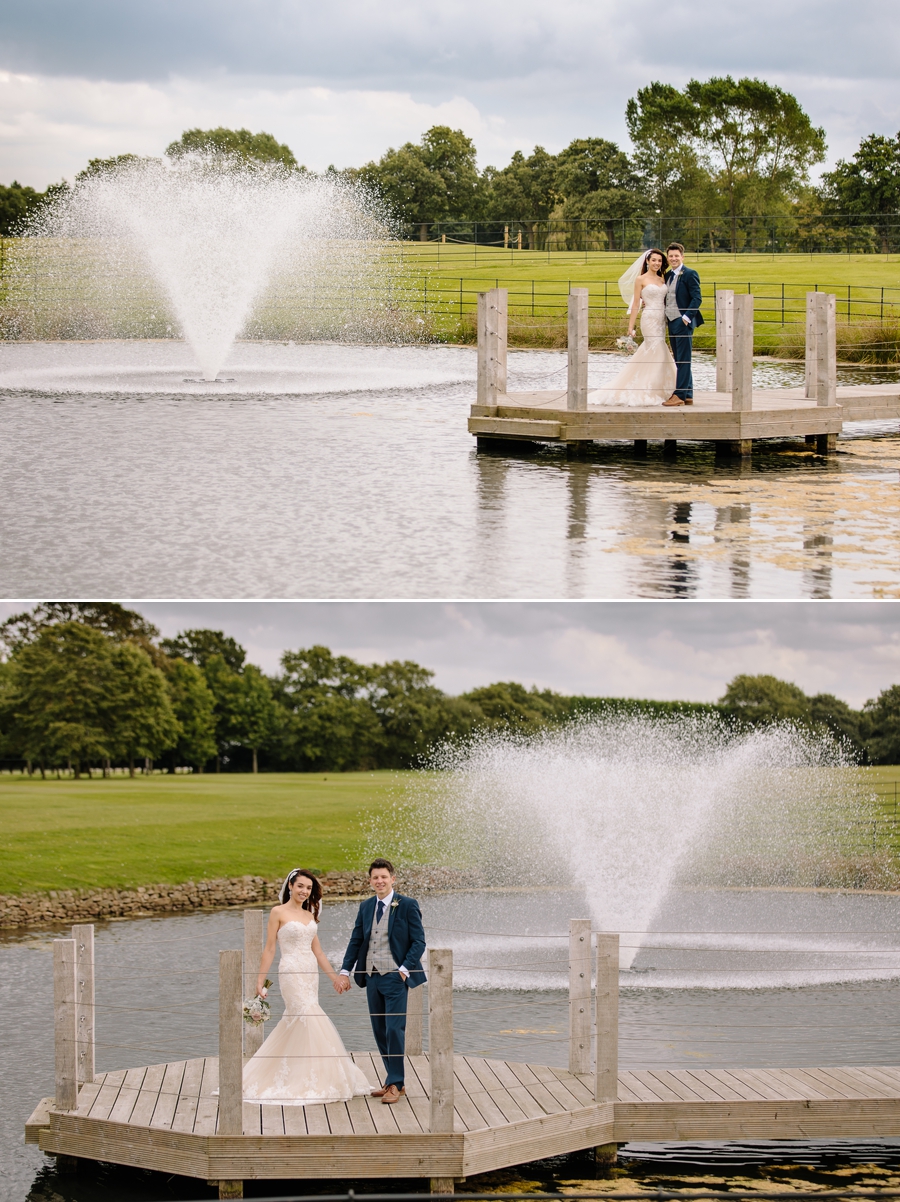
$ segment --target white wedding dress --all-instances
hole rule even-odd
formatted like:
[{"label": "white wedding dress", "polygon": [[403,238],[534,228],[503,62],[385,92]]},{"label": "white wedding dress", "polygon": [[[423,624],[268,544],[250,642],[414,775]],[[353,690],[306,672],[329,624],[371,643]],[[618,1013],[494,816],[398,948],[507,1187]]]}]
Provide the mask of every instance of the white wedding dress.
[{"label": "white wedding dress", "polygon": [[642,291],[642,309],[640,317],[640,327],[643,338],[641,345],[614,379],[597,390],[588,393],[588,403],[598,406],[645,407],[667,400],[673,393],[676,382],[676,365],[666,340],[665,299],[667,290],[665,285],[646,284]]},{"label": "white wedding dress", "polygon": [[317,932],[317,923],[294,921],[281,925],[277,936],[281,955],[278,976],[285,1007],[284,1015],[257,1053],[245,1064],[243,1075],[243,1096],[245,1101],[278,1103],[295,1105],[348,1100],[354,1096],[368,1094],[372,1087],[348,1054],[335,1027],[318,1003],[319,967],[311,947]]}]

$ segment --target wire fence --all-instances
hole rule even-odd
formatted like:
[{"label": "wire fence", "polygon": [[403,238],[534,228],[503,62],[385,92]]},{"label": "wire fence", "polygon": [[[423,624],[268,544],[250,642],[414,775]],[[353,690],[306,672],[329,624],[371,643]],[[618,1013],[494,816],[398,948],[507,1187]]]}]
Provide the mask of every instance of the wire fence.
[{"label": "wire fence", "polygon": [[408,241],[490,247],[544,253],[602,252],[638,253],[650,245],[664,248],[671,241],[681,242],[689,252],[700,254],[900,254],[900,213],[860,215],[836,214],[745,215],[732,219],[724,215],[666,217],[654,214],[598,220],[546,218],[408,223],[401,232]]}]

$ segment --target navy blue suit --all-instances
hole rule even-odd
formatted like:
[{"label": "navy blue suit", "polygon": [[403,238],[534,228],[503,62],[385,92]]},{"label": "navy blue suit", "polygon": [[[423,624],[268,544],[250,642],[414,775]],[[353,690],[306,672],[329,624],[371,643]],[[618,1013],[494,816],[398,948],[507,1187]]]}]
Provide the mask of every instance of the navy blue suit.
[{"label": "navy blue suit", "polygon": [[[682,316],[674,320],[667,320],[671,348],[676,364],[677,373],[674,394],[684,400],[693,398],[692,367],[692,341],[694,328],[705,323],[700,309],[702,298],[699,275],[696,271],[685,266],[681,271],[676,282],[675,299]],[[673,273],[667,271],[665,278],[667,282]],[[683,320],[684,315],[691,320],[688,325]]]},{"label": "navy blue suit", "polygon": [[404,1081],[405,1031],[408,990],[425,983],[425,975],[420,961],[427,945],[418,902],[394,892],[388,916],[388,940],[394,963],[409,970],[408,981],[398,972],[383,974],[366,972],[366,961],[371,931],[375,916],[377,898],[373,896],[361,902],[341,970],[351,972],[358,986],[365,988],[373,1033],[384,1063],[386,1073],[385,1086],[394,1084],[402,1088]]}]

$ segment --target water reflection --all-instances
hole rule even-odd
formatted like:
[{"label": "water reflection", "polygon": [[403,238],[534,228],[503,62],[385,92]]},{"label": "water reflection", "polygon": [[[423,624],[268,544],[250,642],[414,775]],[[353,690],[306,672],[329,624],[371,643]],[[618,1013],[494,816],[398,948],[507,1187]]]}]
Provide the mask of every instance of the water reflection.
[{"label": "water reflection", "polygon": [[[900,595],[898,473],[900,436],[871,437],[872,426],[858,424],[838,441],[838,454],[824,459],[798,440],[762,445],[749,460],[717,458],[711,444],[679,443],[675,456],[659,442],[591,444],[584,460],[566,460],[564,449],[521,444],[476,451],[466,427],[474,367],[471,348],[348,348],[335,391],[318,387],[327,374],[321,347],[311,354],[308,391],[202,396],[113,392],[0,392],[4,437],[0,449],[0,588],[8,597],[60,593],[158,596],[433,597],[890,597]],[[512,354],[511,379],[516,388],[545,384],[565,367],[563,354]],[[796,366],[759,365],[760,384],[795,383]],[[592,356],[592,379],[616,370],[614,357]]]}]

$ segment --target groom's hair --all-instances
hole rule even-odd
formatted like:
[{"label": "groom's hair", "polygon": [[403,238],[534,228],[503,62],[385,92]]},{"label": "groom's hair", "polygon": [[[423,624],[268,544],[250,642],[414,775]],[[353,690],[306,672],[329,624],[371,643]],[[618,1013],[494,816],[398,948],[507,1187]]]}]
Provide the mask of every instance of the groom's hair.
[{"label": "groom's hair", "polygon": [[672,242],[667,246],[666,251],[677,250],[683,255],[685,253],[683,245],[677,242]]},{"label": "groom's hair", "polygon": [[388,860],[384,858],[378,858],[371,863],[369,868],[368,873],[371,876],[372,871],[376,869],[387,869],[392,877],[395,875],[395,870],[393,864]]}]

